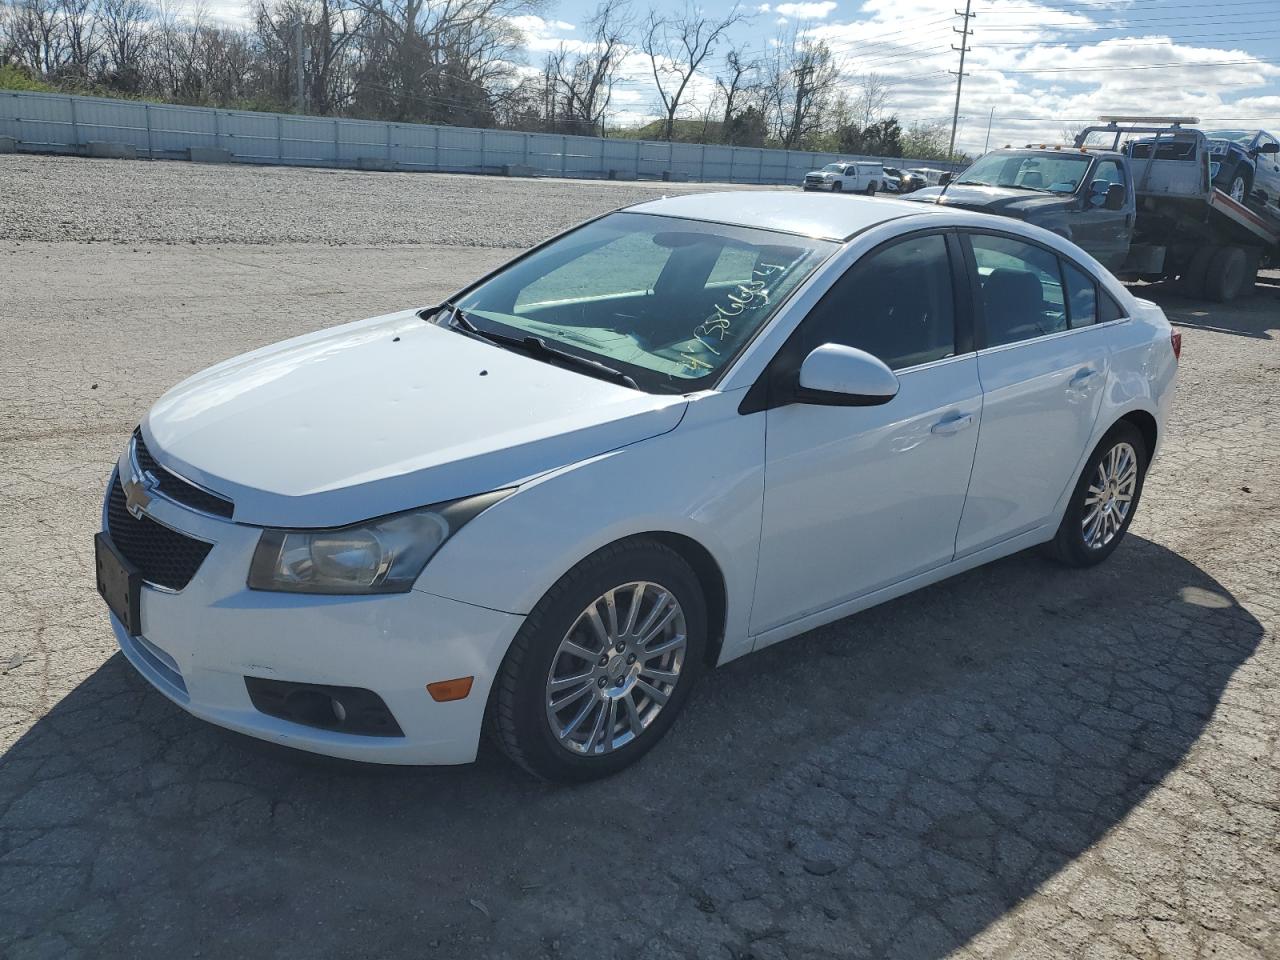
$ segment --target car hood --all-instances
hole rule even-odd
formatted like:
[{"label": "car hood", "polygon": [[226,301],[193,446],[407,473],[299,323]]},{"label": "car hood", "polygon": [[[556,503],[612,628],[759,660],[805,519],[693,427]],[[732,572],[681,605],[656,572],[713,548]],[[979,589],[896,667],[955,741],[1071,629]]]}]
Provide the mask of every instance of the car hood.
[{"label": "car hood", "polygon": [[233,501],[236,522],[287,527],[335,526],[515,484],[551,470],[674,429],[688,404],[684,397],[651,395],[548,364],[423,321],[415,312],[405,312],[338,327],[271,346],[219,364],[184,381],[162,397],[143,420],[142,431],[150,452],[162,466]]},{"label": "car hood", "polygon": [[1009,217],[1022,218],[1043,213],[1067,209],[1074,203],[1074,198],[1070,196],[1047,194],[1004,188],[953,184],[947,188],[931,187],[920,190],[910,196],[913,201],[960,207]]}]

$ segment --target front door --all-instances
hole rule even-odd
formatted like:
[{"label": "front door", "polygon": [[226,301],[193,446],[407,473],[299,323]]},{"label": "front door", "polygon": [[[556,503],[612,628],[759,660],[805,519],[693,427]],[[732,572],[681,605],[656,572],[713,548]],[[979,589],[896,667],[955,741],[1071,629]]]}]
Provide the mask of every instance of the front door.
[{"label": "front door", "polygon": [[1265,207],[1274,224],[1280,217],[1280,153],[1262,152],[1263,145],[1277,143],[1275,138],[1266,133],[1259,133],[1254,142],[1255,181],[1253,189],[1255,196],[1265,197]]},{"label": "front door", "polygon": [[[1082,187],[1083,205],[1069,216],[1072,239],[1110,270],[1117,271],[1127,256],[1134,215],[1131,196],[1123,169],[1117,161],[1103,158],[1089,175],[1090,181]],[[1126,186],[1126,204],[1122,210],[1108,210],[1104,205],[1105,192],[1093,192],[1092,185],[1098,181]]]},{"label": "front door", "polygon": [[898,372],[901,390],[890,402],[879,406],[847,407],[795,403],[767,410],[765,491],[760,560],[750,631],[755,635],[951,561],[979,429],[981,395],[966,311],[958,330],[951,261],[956,240],[941,233],[922,233],[882,246],[862,258],[832,286],[783,351],[799,359],[824,342],[856,346],[877,356]]},{"label": "front door", "polygon": [[963,556],[1049,523],[1062,493],[1076,480],[1099,410],[1111,363],[1106,333],[1096,326],[1099,294],[1090,277],[1046,248],[1007,235],[970,234],[983,310],[977,363],[984,394],[982,428],[966,503],[956,542],[956,555]]}]

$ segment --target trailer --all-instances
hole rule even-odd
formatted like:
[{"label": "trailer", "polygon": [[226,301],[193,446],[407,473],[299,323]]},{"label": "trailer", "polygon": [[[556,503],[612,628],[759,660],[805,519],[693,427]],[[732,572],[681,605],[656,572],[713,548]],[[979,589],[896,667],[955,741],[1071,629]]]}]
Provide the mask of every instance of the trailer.
[{"label": "trailer", "polygon": [[1187,125],[1199,123],[1194,117],[1148,117],[1102,116],[1100,125],[1088,126],[1076,136],[1075,145],[1082,150],[1090,138],[1110,138],[1110,149],[1128,157],[1137,203],[1128,256],[1116,272],[1125,279],[1159,280],[1177,278],[1179,292],[1191,298],[1226,302],[1253,288],[1260,267],[1280,265],[1280,225],[1212,186],[1209,144],[1203,132]]}]

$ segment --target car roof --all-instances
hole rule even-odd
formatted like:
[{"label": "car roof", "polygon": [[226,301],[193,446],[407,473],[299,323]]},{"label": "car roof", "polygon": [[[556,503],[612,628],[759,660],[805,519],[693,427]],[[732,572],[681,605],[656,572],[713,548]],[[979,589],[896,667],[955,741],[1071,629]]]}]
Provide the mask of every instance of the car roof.
[{"label": "car roof", "polygon": [[946,207],[883,198],[804,193],[798,190],[742,191],[686,194],[645,202],[626,208],[628,212],[642,213],[769,230],[829,240],[843,241],[873,226],[906,216],[946,213]]}]

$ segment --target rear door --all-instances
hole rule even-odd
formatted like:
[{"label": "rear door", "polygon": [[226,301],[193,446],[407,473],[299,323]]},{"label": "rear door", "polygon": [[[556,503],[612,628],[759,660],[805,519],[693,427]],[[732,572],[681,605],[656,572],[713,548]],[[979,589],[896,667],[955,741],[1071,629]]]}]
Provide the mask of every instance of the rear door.
[{"label": "rear door", "polygon": [[1096,322],[1098,293],[1089,275],[1074,264],[1067,265],[1054,251],[1011,235],[974,231],[965,237],[976,302],[977,367],[983,390],[983,416],[972,476],[956,543],[957,558],[1050,523],[1062,492],[1075,480],[1094,428],[1111,364],[1107,326]]}]

